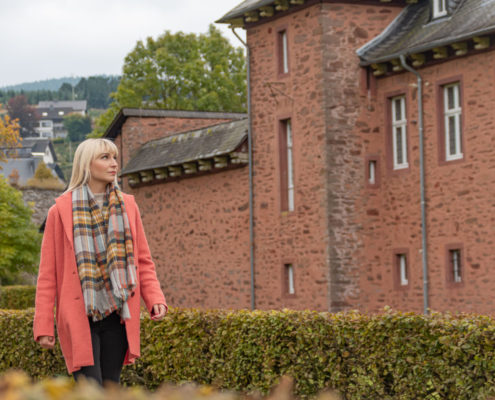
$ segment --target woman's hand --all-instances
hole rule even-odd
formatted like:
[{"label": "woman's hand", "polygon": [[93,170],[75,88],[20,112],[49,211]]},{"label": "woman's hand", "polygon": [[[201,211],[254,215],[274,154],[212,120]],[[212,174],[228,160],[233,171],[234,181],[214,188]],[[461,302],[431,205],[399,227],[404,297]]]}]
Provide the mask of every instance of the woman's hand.
[{"label": "woman's hand", "polygon": [[167,311],[167,309],[164,304],[155,304],[152,309],[151,318],[153,320],[157,321],[163,319]]},{"label": "woman's hand", "polygon": [[38,341],[41,347],[47,349],[53,349],[55,344],[55,338],[52,336],[40,336],[39,341]]}]

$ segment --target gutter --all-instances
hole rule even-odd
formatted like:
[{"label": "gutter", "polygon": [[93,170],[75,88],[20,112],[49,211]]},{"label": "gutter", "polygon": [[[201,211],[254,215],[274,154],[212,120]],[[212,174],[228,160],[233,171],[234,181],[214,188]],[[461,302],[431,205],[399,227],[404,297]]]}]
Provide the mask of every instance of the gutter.
[{"label": "gutter", "polygon": [[406,63],[404,54],[400,54],[400,59],[402,66],[408,71],[412,73],[417,77],[418,95],[417,97],[418,101],[419,136],[420,166],[420,191],[421,223],[422,245],[423,286],[424,310],[424,314],[429,314],[429,299],[428,276],[427,240],[426,215],[425,186],[424,150],[424,123],[423,100],[422,79],[420,74]]},{"label": "gutter", "polygon": [[232,32],[246,48],[247,68],[247,94],[248,116],[248,156],[249,178],[249,236],[250,258],[250,270],[251,278],[250,282],[251,286],[251,310],[255,310],[255,280],[254,257],[254,223],[253,200],[253,163],[252,140],[251,92],[250,79],[250,50],[246,42],[243,41],[236,32],[234,27],[232,27]]}]

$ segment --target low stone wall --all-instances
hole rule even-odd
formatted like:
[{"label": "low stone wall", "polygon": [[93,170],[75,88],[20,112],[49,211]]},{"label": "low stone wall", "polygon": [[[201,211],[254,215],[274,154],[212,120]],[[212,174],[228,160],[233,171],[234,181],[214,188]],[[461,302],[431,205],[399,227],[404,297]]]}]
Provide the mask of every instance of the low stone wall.
[{"label": "low stone wall", "polygon": [[37,189],[21,189],[23,196],[24,202],[32,207],[33,211],[32,220],[37,226],[40,226],[46,218],[49,208],[55,203],[55,199],[61,195],[62,191],[57,190]]}]

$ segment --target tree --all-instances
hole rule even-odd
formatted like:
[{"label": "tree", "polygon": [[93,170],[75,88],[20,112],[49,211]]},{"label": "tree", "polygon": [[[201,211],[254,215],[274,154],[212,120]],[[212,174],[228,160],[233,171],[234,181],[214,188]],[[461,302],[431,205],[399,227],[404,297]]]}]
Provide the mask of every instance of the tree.
[{"label": "tree", "polygon": [[70,141],[75,142],[82,141],[86,138],[87,134],[91,132],[91,121],[90,117],[77,114],[72,114],[64,117],[63,122],[64,126],[68,133],[68,137]]},{"label": "tree", "polygon": [[8,114],[3,118],[5,119],[0,118],[0,162],[6,161],[6,154],[4,153],[5,149],[13,148],[19,146],[19,132],[20,128],[17,120],[11,120]]},{"label": "tree", "polygon": [[121,107],[138,107],[209,111],[242,112],[246,110],[246,67],[243,49],[233,47],[217,28],[210,24],[208,32],[202,35],[178,33],[173,34],[168,31],[157,39],[148,38],[145,43],[138,41],[136,47],[126,56],[123,68],[123,75],[116,92],[111,94],[114,101],[110,107],[96,122],[96,128],[91,136],[99,136],[103,133]]},{"label": "tree", "polygon": [[32,210],[24,204],[21,192],[9,185],[4,177],[0,175],[0,233],[0,277],[0,281],[1,285],[16,283],[16,279],[20,272],[35,273],[39,260],[39,253],[41,240],[41,236],[35,226],[31,221]]},{"label": "tree", "polygon": [[50,168],[42,161],[38,163],[34,176],[26,181],[26,187],[45,189],[63,190],[64,186],[53,174]]},{"label": "tree", "polygon": [[34,130],[34,128],[37,124],[39,117],[34,107],[29,105],[25,96],[22,94],[11,98],[8,102],[7,106],[7,110],[9,115],[12,119],[17,119],[20,126],[20,133],[22,137],[33,136],[37,135]]}]

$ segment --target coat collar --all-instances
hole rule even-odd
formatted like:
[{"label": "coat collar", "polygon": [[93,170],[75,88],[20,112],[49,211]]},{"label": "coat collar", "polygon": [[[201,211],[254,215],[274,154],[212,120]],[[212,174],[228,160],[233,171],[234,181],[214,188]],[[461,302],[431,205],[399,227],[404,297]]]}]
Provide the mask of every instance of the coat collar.
[{"label": "coat collar", "polygon": [[73,238],[73,229],[72,206],[72,192],[66,192],[55,200],[59,214],[61,218],[62,224],[67,237],[72,247],[74,247]]}]

